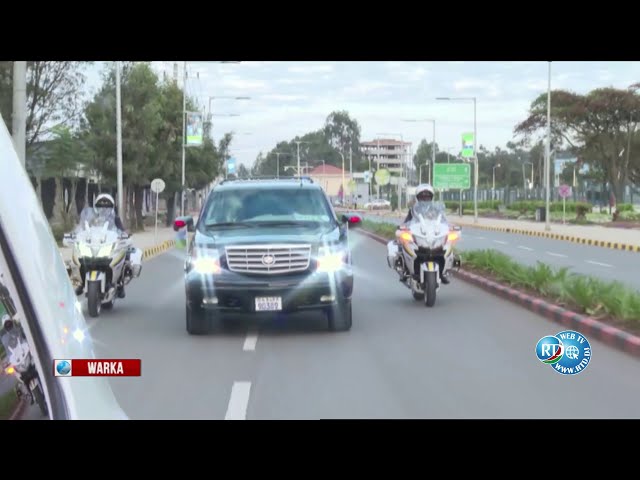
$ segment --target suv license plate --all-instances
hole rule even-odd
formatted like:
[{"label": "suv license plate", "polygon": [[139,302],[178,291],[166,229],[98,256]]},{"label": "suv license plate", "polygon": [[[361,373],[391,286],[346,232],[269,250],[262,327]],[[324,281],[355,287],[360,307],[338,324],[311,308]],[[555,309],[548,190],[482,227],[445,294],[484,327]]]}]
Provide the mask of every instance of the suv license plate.
[{"label": "suv license plate", "polygon": [[255,307],[256,311],[278,311],[282,310],[282,297],[255,297]]}]

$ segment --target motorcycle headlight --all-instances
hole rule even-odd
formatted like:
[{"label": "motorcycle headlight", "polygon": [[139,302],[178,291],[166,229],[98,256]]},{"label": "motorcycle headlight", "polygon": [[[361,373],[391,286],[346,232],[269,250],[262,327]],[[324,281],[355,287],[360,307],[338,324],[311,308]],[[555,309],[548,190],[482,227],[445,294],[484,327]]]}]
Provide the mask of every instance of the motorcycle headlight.
[{"label": "motorcycle headlight", "polygon": [[83,257],[92,257],[93,253],[90,247],[83,243],[76,243],[76,247],[78,254],[78,256]]},{"label": "motorcycle headlight", "polygon": [[317,270],[323,272],[335,272],[340,270],[347,264],[348,258],[347,252],[341,249],[337,249],[323,246],[319,248],[317,263]]},{"label": "motorcycle headlight", "polygon": [[219,251],[216,249],[198,249],[194,248],[192,255],[187,260],[187,269],[188,271],[192,270],[200,274],[219,274],[221,270]]},{"label": "motorcycle headlight", "polygon": [[98,257],[108,257],[112,254],[115,244],[111,243],[113,244],[107,245],[105,245],[99,248]]}]

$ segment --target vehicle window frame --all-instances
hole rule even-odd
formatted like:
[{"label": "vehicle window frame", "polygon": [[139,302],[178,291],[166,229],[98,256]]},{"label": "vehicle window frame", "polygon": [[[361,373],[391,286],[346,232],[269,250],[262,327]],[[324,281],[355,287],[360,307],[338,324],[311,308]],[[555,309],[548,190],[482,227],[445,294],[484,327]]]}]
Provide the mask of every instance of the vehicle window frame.
[{"label": "vehicle window frame", "polygon": [[40,362],[36,367],[40,375],[40,382],[44,390],[50,419],[57,420],[65,420],[71,418],[61,386],[56,381],[56,377],[46,374],[51,372],[54,359],[49,349],[32,303],[30,293],[22,277],[8,242],[1,221],[0,224],[0,268],[5,273],[4,278],[5,285],[12,294],[12,301],[17,312],[16,316],[27,325],[34,344],[29,343],[29,348],[35,350],[34,361]]}]

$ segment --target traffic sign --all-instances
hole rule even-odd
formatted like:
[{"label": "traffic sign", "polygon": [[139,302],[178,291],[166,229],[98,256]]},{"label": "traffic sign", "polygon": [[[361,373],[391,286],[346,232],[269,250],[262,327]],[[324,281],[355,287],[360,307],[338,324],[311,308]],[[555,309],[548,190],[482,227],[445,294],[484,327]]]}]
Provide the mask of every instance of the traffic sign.
[{"label": "traffic sign", "polygon": [[384,168],[376,171],[375,176],[374,175],[375,180],[378,185],[385,185],[389,184],[391,176],[389,170]]},{"label": "traffic sign", "polygon": [[474,157],[474,133],[462,133],[462,151],[461,156],[464,158],[470,158]]},{"label": "traffic sign", "polygon": [[152,180],[150,187],[153,192],[155,193],[159,193],[163,192],[166,186],[164,181],[159,178],[155,178],[157,179]]},{"label": "traffic sign", "polygon": [[463,189],[469,189],[471,185],[470,178],[470,164],[466,163],[437,163],[434,165],[433,180],[433,186],[435,189],[444,190],[454,189],[458,190]]},{"label": "traffic sign", "polygon": [[558,187],[558,192],[559,196],[563,198],[567,198],[571,196],[572,194],[572,187],[566,184],[563,184]]},{"label": "traffic sign", "polygon": [[365,171],[364,174],[364,183],[370,183],[371,177],[371,172],[369,171]]},{"label": "traffic sign", "polygon": [[230,174],[235,174],[236,170],[236,162],[235,158],[229,158],[227,162],[227,173]]}]

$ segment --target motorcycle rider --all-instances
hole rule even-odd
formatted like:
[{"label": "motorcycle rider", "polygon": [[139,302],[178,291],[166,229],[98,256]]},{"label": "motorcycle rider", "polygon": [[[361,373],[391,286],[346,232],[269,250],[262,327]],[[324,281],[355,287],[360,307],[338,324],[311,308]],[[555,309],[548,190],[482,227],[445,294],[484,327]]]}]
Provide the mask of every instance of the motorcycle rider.
[{"label": "motorcycle rider", "polygon": [[[435,191],[433,187],[428,183],[424,183],[417,186],[415,191],[416,201],[423,202],[430,202],[434,200]],[[450,280],[447,273],[443,272],[442,269],[443,265],[441,265],[440,276],[441,280],[443,284],[449,284]],[[413,218],[412,212],[412,208],[409,208],[407,215],[404,220],[403,225],[408,224]],[[444,221],[448,223],[445,217]]]},{"label": "motorcycle rider", "polygon": [[[79,228],[86,220],[90,223],[96,219],[109,221],[112,225],[122,233],[127,234],[121,219],[118,214],[113,197],[108,194],[104,193],[99,195],[95,198],[93,208],[86,206],[81,213]],[[117,294],[118,298],[125,298],[124,284],[118,285]],[[83,293],[84,287],[84,283],[82,280],[80,284],[76,289],[76,294],[79,295]],[[131,252],[129,250],[126,255],[127,261],[129,261]],[[84,273],[81,267],[80,278],[84,280]]]}]

